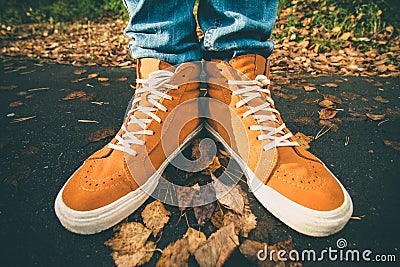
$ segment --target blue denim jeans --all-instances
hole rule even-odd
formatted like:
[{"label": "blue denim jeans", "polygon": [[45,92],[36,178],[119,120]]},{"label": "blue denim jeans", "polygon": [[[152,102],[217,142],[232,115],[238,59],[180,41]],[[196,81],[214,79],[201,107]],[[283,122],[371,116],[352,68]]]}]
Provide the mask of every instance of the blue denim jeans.
[{"label": "blue denim jeans", "polygon": [[150,57],[159,59],[174,64],[178,64],[189,61],[197,61],[203,59],[218,59],[227,60],[245,54],[257,54],[267,57],[272,53],[274,46],[273,41],[269,40],[275,21],[278,4],[278,0],[255,0],[237,1],[201,0],[199,5],[198,16],[199,23],[205,35],[201,43],[197,40],[195,19],[193,13],[194,0],[123,0],[129,14],[130,19],[124,33],[131,39],[129,46],[132,57],[137,58]]}]

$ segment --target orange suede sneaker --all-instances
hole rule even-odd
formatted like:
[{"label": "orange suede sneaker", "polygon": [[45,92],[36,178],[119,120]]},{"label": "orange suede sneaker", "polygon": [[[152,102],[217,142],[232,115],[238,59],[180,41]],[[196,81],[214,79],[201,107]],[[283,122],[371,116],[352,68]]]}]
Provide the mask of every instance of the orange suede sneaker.
[{"label": "orange suede sneaker", "polygon": [[245,55],[232,59],[229,63],[216,60],[205,64],[204,68],[208,76],[208,92],[210,97],[226,104],[225,110],[219,106],[210,106],[209,110],[211,118],[222,113],[231,114],[232,127],[224,127],[216,121],[209,120],[206,127],[214,137],[222,143],[242,168],[248,180],[249,187],[259,201],[274,215],[287,225],[301,233],[312,236],[326,236],[337,232],[343,228],[352,214],[352,202],[348,193],[338,180],[319,159],[299,146],[292,134],[286,127],[279,113],[276,109],[269,90],[268,68],[266,59],[258,55]]},{"label": "orange suede sneaker", "polygon": [[[178,123],[188,118],[198,118],[197,99],[199,95],[199,83],[190,81],[198,81],[201,69],[199,65],[194,63],[185,63],[176,68],[163,61],[147,58],[138,60],[137,71],[137,87],[135,95],[120,131],[110,143],[90,156],[77,171],[73,174],[60,191],[55,202],[55,212],[61,223],[67,229],[78,234],[93,234],[111,227],[127,217],[141,205],[156,188],[159,178],[172,156],[178,153],[201,129],[199,119],[192,119],[183,126],[177,138],[174,122]],[[174,129],[175,138],[179,140],[168,145],[163,145],[162,138],[168,138],[169,129]],[[175,116],[175,108],[185,102],[191,102],[184,115]],[[168,116],[175,118],[168,122]]]}]

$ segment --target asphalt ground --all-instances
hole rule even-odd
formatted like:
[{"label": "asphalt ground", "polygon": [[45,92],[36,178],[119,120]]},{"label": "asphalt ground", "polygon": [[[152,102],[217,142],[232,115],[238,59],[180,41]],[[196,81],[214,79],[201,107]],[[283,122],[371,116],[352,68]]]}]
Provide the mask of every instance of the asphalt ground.
[{"label": "asphalt ground", "polygon": [[[92,143],[87,138],[95,131],[110,127],[117,131],[121,125],[126,107],[133,94],[129,84],[134,84],[134,70],[108,67],[79,67],[42,63],[30,60],[2,59],[0,63],[0,220],[0,266],[114,266],[113,260],[109,255],[111,250],[103,243],[114,235],[112,230],[89,236],[81,236],[69,232],[60,225],[54,213],[53,204],[57,193],[72,173],[92,153],[106,144],[111,137]],[[318,123],[318,104],[301,103],[306,99],[317,98],[322,99],[322,94],[330,94],[341,98],[342,103],[337,105],[338,131],[331,130],[310,143],[310,151],[319,157],[336,174],[352,196],[355,216],[340,233],[324,238],[311,238],[298,233],[275,220],[256,200],[251,200],[258,222],[266,226],[272,225],[267,237],[269,244],[292,237],[297,250],[312,249],[319,251],[330,247],[337,248],[337,239],[344,238],[347,242],[347,249],[371,250],[374,254],[395,255],[399,262],[399,229],[400,151],[384,144],[384,140],[400,142],[400,118],[398,112],[400,105],[399,78],[325,76],[315,77],[304,75],[279,73],[271,78],[289,78],[290,84],[274,84],[278,90],[274,90],[276,104],[288,127],[295,133],[299,131],[314,137],[322,127]],[[184,226],[172,224],[164,228],[164,235],[158,246],[165,246],[185,232]],[[326,259],[322,262],[303,262],[303,266],[366,266],[366,262],[331,261]],[[377,121],[352,117],[347,113],[349,109],[361,113],[387,114],[383,120]],[[249,264],[236,250],[225,266],[244,266]],[[61,100],[74,91],[84,91],[92,100]],[[92,73],[99,73],[98,77],[78,82],[71,82]],[[305,125],[297,121],[299,117],[310,117],[315,123]],[[302,85],[314,84],[319,91],[305,92]],[[360,95],[353,100],[343,96],[343,91]],[[390,101],[386,104],[372,99],[378,95]],[[128,218],[133,221],[141,215],[139,210]],[[154,265],[160,255],[156,253],[149,265]],[[80,76],[72,72],[83,69],[88,71]],[[99,77],[109,78],[107,82],[99,82]],[[334,82],[338,87],[321,86]],[[195,260],[190,259],[190,266],[196,266]],[[172,213],[171,222],[179,219]],[[17,119],[37,116],[23,121]],[[79,120],[98,121],[94,122],[79,122]],[[19,101],[23,103],[10,104]]]}]

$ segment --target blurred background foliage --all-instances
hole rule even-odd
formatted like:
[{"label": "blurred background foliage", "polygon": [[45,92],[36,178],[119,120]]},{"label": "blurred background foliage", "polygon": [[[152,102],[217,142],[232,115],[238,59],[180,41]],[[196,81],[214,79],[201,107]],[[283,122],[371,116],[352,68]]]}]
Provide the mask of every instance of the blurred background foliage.
[{"label": "blurred background foliage", "polygon": [[[275,40],[286,38],[299,42],[310,36],[312,42],[317,44],[321,47],[337,48],[346,41],[360,42],[369,42],[368,46],[376,44],[368,40],[391,39],[398,35],[400,12],[400,0],[344,0],[340,1],[332,0],[279,0],[278,20],[273,38]],[[1,7],[0,12],[1,29],[7,29],[14,26],[29,23],[53,25],[57,23],[79,22],[90,21],[96,23],[103,19],[118,18],[127,19],[128,16],[122,0],[0,0]],[[200,0],[195,0],[196,4]]]}]

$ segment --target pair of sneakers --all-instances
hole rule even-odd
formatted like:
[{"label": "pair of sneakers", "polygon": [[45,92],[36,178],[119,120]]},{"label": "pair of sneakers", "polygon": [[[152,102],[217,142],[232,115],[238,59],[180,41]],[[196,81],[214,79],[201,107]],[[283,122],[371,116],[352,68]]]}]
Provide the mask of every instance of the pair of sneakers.
[{"label": "pair of sneakers", "polygon": [[[267,60],[261,56],[252,54],[237,57],[228,62],[216,60],[200,64],[190,62],[174,67],[165,62],[150,58],[139,59],[137,66],[137,88],[130,109],[120,130],[110,143],[90,156],[78,170],[73,174],[60,191],[55,202],[55,212],[62,225],[70,231],[81,234],[92,234],[108,229],[128,216],[143,204],[156,186],[163,171],[174,156],[204,127],[221,143],[238,163],[247,178],[250,189],[263,206],[284,223],[298,232],[312,236],[326,236],[337,232],[343,228],[352,214],[352,201],[344,187],[319,159],[299,146],[292,134],[286,127],[272,100],[269,88]],[[210,118],[204,124],[199,117],[199,108],[203,108],[199,101],[200,91],[199,78],[203,70],[207,74],[208,97],[220,104],[210,104],[207,110]]]}]

